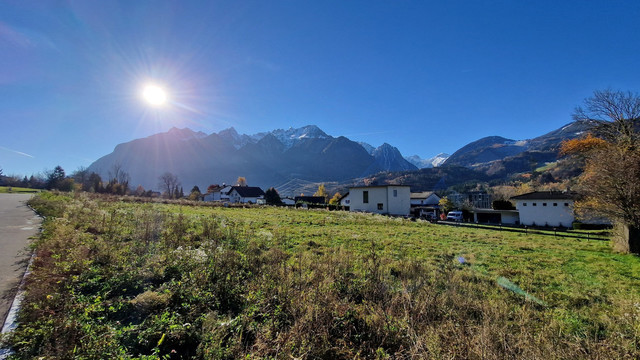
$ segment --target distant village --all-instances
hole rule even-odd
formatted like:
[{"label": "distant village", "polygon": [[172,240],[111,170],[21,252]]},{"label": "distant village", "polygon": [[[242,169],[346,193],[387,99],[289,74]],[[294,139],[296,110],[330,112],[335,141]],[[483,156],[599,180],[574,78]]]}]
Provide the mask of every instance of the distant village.
[{"label": "distant village", "polygon": [[[287,197],[277,200],[279,205],[307,208],[329,207],[346,211],[372,213],[384,215],[418,218],[430,221],[448,221],[538,227],[572,228],[577,220],[574,211],[574,200],[578,194],[567,191],[535,191],[511,197],[509,201],[501,200],[493,201],[491,194],[481,191],[476,191],[462,194],[454,192],[442,198],[434,192],[411,192],[408,185],[349,186],[347,193],[329,201],[327,196],[298,196],[291,198]],[[246,186],[213,185],[207,189],[207,193],[201,196],[203,201],[236,204],[252,204],[265,205],[274,203],[267,199],[268,195],[259,187]],[[581,223],[606,225],[607,221],[590,219],[586,221],[580,218]]]}]

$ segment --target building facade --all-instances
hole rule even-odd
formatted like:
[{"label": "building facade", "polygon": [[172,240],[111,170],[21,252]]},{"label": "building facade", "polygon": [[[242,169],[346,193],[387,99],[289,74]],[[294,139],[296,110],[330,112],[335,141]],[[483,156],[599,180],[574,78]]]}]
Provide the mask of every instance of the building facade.
[{"label": "building facade", "polygon": [[388,215],[409,216],[411,207],[410,194],[410,187],[403,185],[385,185],[381,186],[373,186],[353,187],[349,188],[350,211],[361,211]]},{"label": "building facade", "polygon": [[552,191],[545,191],[543,192],[533,192],[512,197],[511,200],[516,201],[516,208],[519,212],[520,224],[530,226],[571,227],[575,219],[574,212],[574,201],[575,193]]}]

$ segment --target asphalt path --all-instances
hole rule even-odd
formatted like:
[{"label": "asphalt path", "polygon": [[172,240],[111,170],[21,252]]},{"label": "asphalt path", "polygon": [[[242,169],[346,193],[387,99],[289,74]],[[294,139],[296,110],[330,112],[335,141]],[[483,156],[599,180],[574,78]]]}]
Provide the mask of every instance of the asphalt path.
[{"label": "asphalt path", "polygon": [[0,322],[0,329],[3,324],[19,285],[27,266],[30,255],[28,247],[31,238],[38,233],[41,220],[30,208],[26,206],[26,202],[33,194],[2,194],[0,196]]}]

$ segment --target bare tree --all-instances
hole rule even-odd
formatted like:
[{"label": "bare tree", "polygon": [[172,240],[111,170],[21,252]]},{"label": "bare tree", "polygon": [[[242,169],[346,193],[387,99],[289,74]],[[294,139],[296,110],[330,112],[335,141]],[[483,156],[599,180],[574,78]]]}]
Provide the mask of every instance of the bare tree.
[{"label": "bare tree", "polygon": [[114,163],[108,173],[109,181],[112,182],[124,185],[128,185],[130,178],[129,174],[123,168],[122,164],[118,163]]},{"label": "bare tree", "polygon": [[574,112],[573,119],[579,121],[587,121],[592,122],[596,125],[594,129],[595,134],[600,137],[609,142],[635,146],[640,138],[639,134],[636,128],[640,119],[640,98],[637,94],[630,92],[615,91],[608,89],[607,90],[595,91],[593,97],[585,99],[584,103],[584,107],[577,107]]},{"label": "bare tree", "polygon": [[167,197],[172,198],[176,196],[178,191],[177,190],[180,184],[177,176],[169,172],[166,172],[159,177],[159,182],[158,186],[163,190]]}]

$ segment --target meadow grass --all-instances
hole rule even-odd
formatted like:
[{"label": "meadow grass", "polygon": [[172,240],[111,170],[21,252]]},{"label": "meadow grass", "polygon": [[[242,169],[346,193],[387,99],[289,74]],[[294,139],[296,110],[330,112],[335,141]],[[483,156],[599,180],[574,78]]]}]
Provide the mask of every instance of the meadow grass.
[{"label": "meadow grass", "polygon": [[[232,208],[179,204],[141,203],[124,198],[44,193],[30,201],[33,207],[47,216],[37,250],[17,331],[5,340],[16,350],[15,358],[135,358],[144,359],[323,358],[636,358],[640,356],[640,258],[613,252],[608,242],[566,239],[468,228],[440,226],[426,222],[347,212],[266,207]],[[515,292],[504,287],[505,281],[518,288]],[[540,301],[530,301],[523,292]]]},{"label": "meadow grass", "polygon": [[37,193],[41,191],[42,190],[37,189],[27,188],[18,187],[14,187],[0,186],[0,193]]}]

